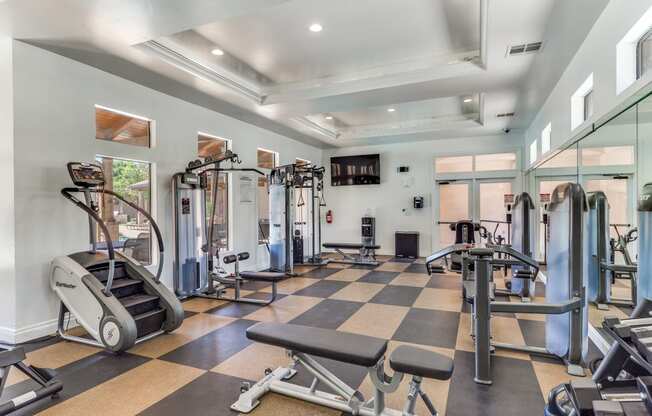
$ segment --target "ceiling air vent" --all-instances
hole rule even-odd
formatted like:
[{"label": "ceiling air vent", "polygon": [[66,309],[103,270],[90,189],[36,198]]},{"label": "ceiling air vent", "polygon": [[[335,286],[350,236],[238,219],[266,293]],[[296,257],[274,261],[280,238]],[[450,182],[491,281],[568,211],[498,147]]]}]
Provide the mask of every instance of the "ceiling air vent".
[{"label": "ceiling air vent", "polygon": [[499,118],[508,117],[512,117],[516,114],[513,112],[508,112],[506,113],[500,113],[495,116]]},{"label": "ceiling air vent", "polygon": [[512,56],[530,53],[534,53],[540,50],[542,46],[542,42],[534,42],[530,43],[515,45],[508,47],[507,54],[508,56]]}]

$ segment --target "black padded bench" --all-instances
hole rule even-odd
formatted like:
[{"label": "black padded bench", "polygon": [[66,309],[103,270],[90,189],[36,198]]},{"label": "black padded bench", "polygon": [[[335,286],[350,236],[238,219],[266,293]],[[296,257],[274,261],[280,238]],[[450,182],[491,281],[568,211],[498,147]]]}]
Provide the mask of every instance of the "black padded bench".
[{"label": "black padded bench", "polygon": [[[432,415],[438,414],[430,400],[420,387],[423,378],[446,380],[451,377],[453,370],[453,360],[443,355],[411,346],[400,346],[389,356],[389,364],[395,374],[391,377],[385,374],[384,365],[388,342],[383,339],[363,335],[297,325],[274,323],[259,323],[247,329],[247,337],[252,340],[286,349],[294,363],[288,368],[280,367],[273,371],[269,369],[265,371],[265,377],[254,385],[243,384],[238,401],[231,406],[232,410],[245,413],[252,411],[259,403],[259,398],[269,391],[318,404],[353,414],[368,416],[413,415],[417,398],[421,397]],[[349,386],[319,363],[312,357],[319,357],[350,364],[366,367],[375,388],[374,398],[366,401],[362,394]],[[396,392],[405,374],[412,376],[410,389],[403,412],[384,407],[384,394]],[[314,377],[310,387],[299,386],[285,381],[295,375],[297,366],[304,366]],[[319,383],[326,385],[337,394],[327,393],[316,389]]]},{"label": "black padded bench", "polygon": [[[333,249],[343,257],[340,259],[330,259],[331,262],[340,263],[362,265],[370,265],[375,266],[379,264],[375,256],[375,250],[381,249],[381,245],[372,245],[360,243],[325,243],[321,245],[327,249]],[[342,250],[356,250],[359,252],[355,255],[350,255]]]},{"label": "black padded bench", "polygon": [[[221,260],[226,264],[234,263],[234,278],[223,278],[219,279],[220,282],[234,287],[235,292],[234,297],[230,297],[220,294],[219,298],[225,300],[236,302],[264,305],[270,304],[277,298],[277,282],[282,280],[287,276],[283,273],[271,272],[265,271],[261,272],[257,271],[239,271],[239,262],[249,259],[250,256],[248,252],[241,252],[241,253],[224,256]],[[243,297],[241,295],[241,286],[244,280],[268,282],[272,284],[272,293],[268,299],[258,299]]]}]

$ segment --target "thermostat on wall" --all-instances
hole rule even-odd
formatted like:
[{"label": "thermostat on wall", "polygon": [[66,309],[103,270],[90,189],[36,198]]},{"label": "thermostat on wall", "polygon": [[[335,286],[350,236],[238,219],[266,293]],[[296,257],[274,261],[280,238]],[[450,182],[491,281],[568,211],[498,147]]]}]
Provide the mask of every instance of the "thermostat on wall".
[{"label": "thermostat on wall", "polygon": [[397,172],[400,173],[405,173],[409,172],[409,166],[400,166],[397,168]]}]

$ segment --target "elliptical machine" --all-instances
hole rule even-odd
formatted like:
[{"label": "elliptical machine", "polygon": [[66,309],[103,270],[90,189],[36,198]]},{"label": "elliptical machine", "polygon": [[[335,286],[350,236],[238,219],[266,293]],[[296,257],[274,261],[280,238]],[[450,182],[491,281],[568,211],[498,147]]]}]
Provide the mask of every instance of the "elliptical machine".
[{"label": "elliptical machine", "polygon": [[[162,235],[156,223],[148,212],[112,191],[104,189],[105,177],[101,166],[93,163],[71,162],[66,167],[75,186],[61,189],[61,194],[89,216],[90,250],[57,257],[52,261],[50,269],[50,285],[61,301],[57,332],[63,339],[99,347],[116,353],[126,351],[135,344],[176,329],[183,323],[184,311],[178,299],[160,280],[164,262],[164,249]],[[137,261],[123,253],[116,251],[108,227],[99,215],[99,205],[92,199],[92,195],[108,195],[118,199],[147,218],[156,235],[159,251],[158,271],[155,275]],[[81,337],[68,334],[66,326],[66,314],[73,316],[92,338]],[[98,250],[96,224],[105,237],[107,253]],[[73,193],[83,193],[85,201],[79,200]]]}]

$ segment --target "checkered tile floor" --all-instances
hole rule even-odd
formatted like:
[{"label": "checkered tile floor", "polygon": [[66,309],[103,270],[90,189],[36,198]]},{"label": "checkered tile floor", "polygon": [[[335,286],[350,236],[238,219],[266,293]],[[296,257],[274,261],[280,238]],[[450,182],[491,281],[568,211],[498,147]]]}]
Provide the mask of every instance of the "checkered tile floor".
[{"label": "checkered tile floor", "polygon": [[[25,410],[22,414],[69,415],[230,415],[229,405],[238,398],[240,381],[261,379],[265,368],[288,364],[282,349],[250,342],[245,336],[245,329],[258,321],[275,321],[334,329],[390,339],[390,351],[401,344],[410,343],[454,357],[456,371],[449,382],[426,380],[423,386],[442,415],[508,415],[541,414],[548,391],[555,385],[569,378],[560,362],[520,353],[498,351],[493,359],[493,386],[481,386],[473,383],[474,357],[470,329],[471,322],[470,309],[461,300],[461,280],[459,275],[427,275],[422,260],[410,261],[382,257],[382,263],[374,268],[333,264],[323,268],[299,267],[300,276],[279,283],[280,298],[271,306],[262,307],[196,298],[183,302],[187,317],[182,327],[175,332],[138,345],[127,353],[116,356],[92,347],[66,342],[53,341],[29,346],[28,362],[57,369],[65,387],[60,399],[53,401],[46,400]],[[492,318],[493,336],[497,341],[544,345],[544,324],[542,316],[501,314]],[[272,394],[267,396],[252,415],[337,415],[337,412]],[[348,383],[369,394],[372,388],[364,368],[320,360]],[[13,372],[4,399],[29,389],[29,383]],[[388,406],[401,409],[407,387],[405,380],[402,389],[387,398]],[[246,287],[248,296],[263,296],[271,289],[265,284],[251,283]],[[308,384],[310,380],[305,374],[298,374],[291,382]],[[427,415],[420,403],[417,414]],[[496,277],[497,285],[501,286],[503,279]]]}]

